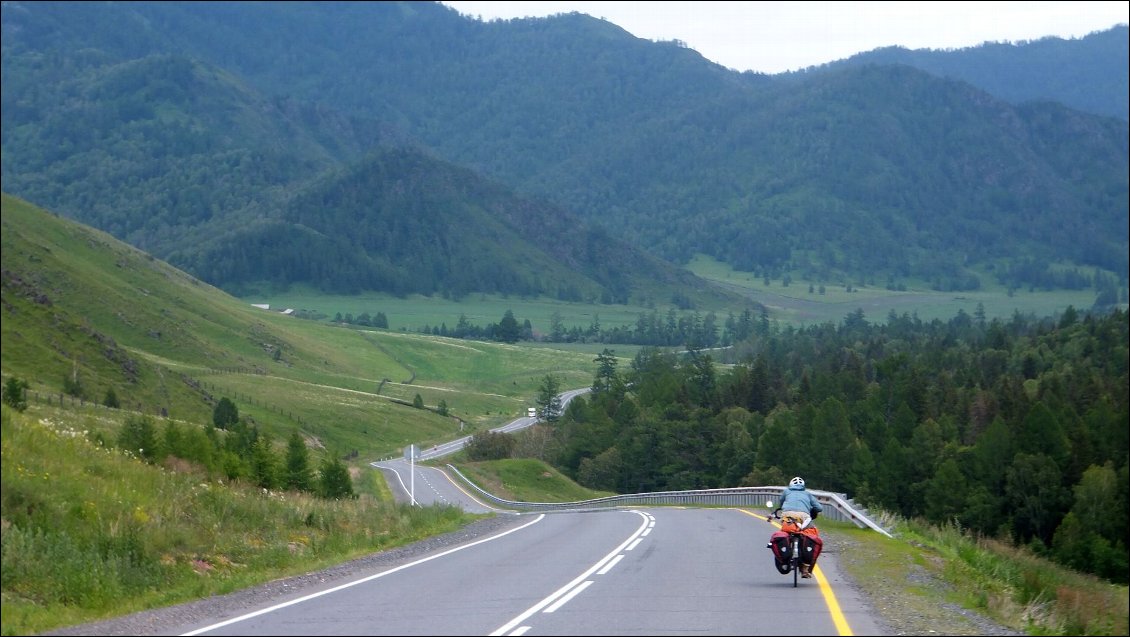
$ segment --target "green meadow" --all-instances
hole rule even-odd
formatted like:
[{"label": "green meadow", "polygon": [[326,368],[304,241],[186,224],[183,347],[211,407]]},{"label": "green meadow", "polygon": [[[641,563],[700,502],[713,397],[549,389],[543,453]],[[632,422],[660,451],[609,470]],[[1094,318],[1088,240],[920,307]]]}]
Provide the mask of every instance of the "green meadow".
[{"label": "green meadow", "polygon": [[[875,285],[836,285],[794,278],[787,283],[779,279],[766,280],[748,272],[740,272],[701,254],[686,266],[695,274],[749,300],[766,308],[769,319],[780,325],[800,326],[836,322],[861,309],[869,323],[885,323],[891,312],[916,316],[923,321],[948,320],[962,312],[974,317],[982,311],[986,319],[1007,320],[1016,313],[1041,317],[1057,315],[1069,307],[1084,309],[1091,308],[1097,295],[1093,289],[1044,291],[1023,289],[1010,292],[987,273],[980,273],[982,290],[943,293],[931,289],[925,281],[910,281],[905,290],[891,290]],[[335,316],[385,313],[391,331],[414,333],[442,326],[453,329],[462,315],[470,324],[481,327],[498,322],[509,309],[520,323],[528,320],[536,336],[548,333],[556,315],[567,330],[575,326],[585,330],[595,323],[603,328],[634,326],[641,315],[657,312],[664,317],[673,305],[599,305],[565,302],[552,299],[473,295],[460,300],[415,295],[402,298],[386,294],[369,293],[356,296],[326,295],[298,288],[287,292],[242,298],[248,304],[269,304],[271,313],[288,309],[323,314],[327,323]],[[719,306],[675,311],[680,314],[714,312],[721,323],[731,314],[739,316],[747,307]],[[557,344],[564,349],[598,354],[604,344]],[[616,354],[630,358],[639,348],[617,344]]]},{"label": "green meadow", "polygon": [[848,286],[804,280],[797,276],[786,284],[780,279],[766,280],[749,272],[739,272],[709,257],[698,255],[687,267],[696,275],[719,284],[765,306],[771,319],[785,325],[796,326],[839,322],[851,313],[862,310],[866,319],[873,323],[885,323],[891,311],[901,316],[905,313],[925,321],[951,319],[961,311],[973,317],[981,310],[986,319],[1008,319],[1016,313],[1040,317],[1057,315],[1069,307],[1088,310],[1094,303],[1097,294],[1093,289],[1042,291],[1017,290],[1011,293],[986,273],[979,273],[983,288],[975,291],[943,292],[931,290],[925,281],[910,281],[905,290],[889,290],[882,286],[853,284],[849,292]]},{"label": "green meadow", "polygon": [[564,302],[551,299],[477,294],[459,300],[413,295],[402,298],[382,293],[364,293],[356,296],[326,295],[297,287],[284,293],[242,298],[249,304],[269,304],[272,310],[294,309],[319,312],[330,320],[337,314],[358,316],[367,311],[371,316],[382,311],[387,316],[390,330],[414,332],[443,325],[452,330],[463,315],[470,324],[480,327],[499,322],[507,310],[511,310],[520,324],[528,319],[536,334],[549,332],[553,316],[557,313],[566,329],[576,326],[585,330],[595,323],[603,327],[633,325],[641,313],[651,313],[652,307],[625,305],[597,305]]}]

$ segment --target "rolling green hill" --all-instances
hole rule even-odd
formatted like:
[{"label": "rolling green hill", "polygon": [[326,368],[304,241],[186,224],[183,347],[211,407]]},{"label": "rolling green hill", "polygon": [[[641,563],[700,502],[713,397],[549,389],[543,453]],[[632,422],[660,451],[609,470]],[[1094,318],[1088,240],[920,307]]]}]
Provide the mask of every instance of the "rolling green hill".
[{"label": "rolling green hill", "polygon": [[280,289],[302,280],[326,292],[351,294],[378,289],[397,296],[416,294],[461,299],[471,293],[490,293],[593,303],[620,304],[648,299],[668,304],[675,295],[699,304],[739,303],[738,297],[724,292],[690,273],[619,241],[557,207],[518,196],[468,170],[408,148],[378,150],[351,166],[326,174],[273,211],[199,243],[185,242],[170,253],[169,261],[208,280],[225,282],[225,288],[249,294],[260,289]]},{"label": "rolling green hill", "polygon": [[[76,399],[100,404],[111,388],[125,408],[202,424],[210,421],[216,401],[227,396],[272,435],[285,436],[296,428],[331,449],[373,458],[396,454],[409,443],[426,444],[500,424],[523,414],[547,373],[560,377],[563,387],[582,387],[592,383],[591,355],[372,330],[347,329],[257,309],[101,232],[49,213],[8,195],[3,195],[3,299],[3,376],[27,379],[33,400],[58,400],[67,387]],[[411,408],[418,394],[426,409]],[[442,400],[449,416],[436,413]]]}]

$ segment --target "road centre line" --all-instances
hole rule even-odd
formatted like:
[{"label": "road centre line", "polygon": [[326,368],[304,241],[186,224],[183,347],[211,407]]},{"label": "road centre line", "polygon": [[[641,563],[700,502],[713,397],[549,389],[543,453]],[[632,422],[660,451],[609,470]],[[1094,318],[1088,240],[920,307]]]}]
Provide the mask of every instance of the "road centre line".
[{"label": "road centre line", "polygon": [[553,612],[565,604],[594,582],[591,580],[587,580],[570,591],[553,604],[546,608],[543,612],[546,613],[551,613]]},{"label": "road centre line", "polygon": [[646,513],[638,511],[628,511],[637,514],[644,518],[643,522],[639,528],[620,545],[576,578],[499,628],[488,634],[494,637],[505,635],[531,616],[542,610],[586,581],[589,576],[600,569],[623,551],[626,546],[636,541],[647,527],[651,519]]},{"label": "road centre line", "polygon": [[624,556],[623,554],[619,554],[603,568],[596,573],[599,575],[603,575],[610,571]]}]

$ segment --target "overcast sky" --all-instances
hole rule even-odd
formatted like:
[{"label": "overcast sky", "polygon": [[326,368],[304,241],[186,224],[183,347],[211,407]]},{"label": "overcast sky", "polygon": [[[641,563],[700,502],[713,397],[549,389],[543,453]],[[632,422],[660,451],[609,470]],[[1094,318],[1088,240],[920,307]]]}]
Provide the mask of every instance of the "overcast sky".
[{"label": "overcast sky", "polygon": [[1050,36],[1075,38],[1130,22],[1130,2],[737,2],[627,1],[591,2],[451,1],[442,3],[465,15],[489,21],[496,18],[539,17],[575,11],[611,21],[635,36],[654,41],[679,40],[712,61],[736,70],[778,73],[830,62],[885,46],[901,46],[911,49],[959,49],[987,42],[1018,42]]}]

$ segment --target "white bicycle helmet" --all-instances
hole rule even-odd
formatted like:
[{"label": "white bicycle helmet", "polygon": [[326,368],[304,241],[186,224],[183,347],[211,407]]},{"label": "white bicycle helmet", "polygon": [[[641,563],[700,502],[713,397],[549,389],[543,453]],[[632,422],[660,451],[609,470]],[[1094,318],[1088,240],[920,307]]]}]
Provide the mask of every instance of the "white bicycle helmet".
[{"label": "white bicycle helmet", "polygon": [[805,487],[805,482],[802,477],[797,476],[797,477],[792,478],[790,482],[790,486],[794,486]]}]

